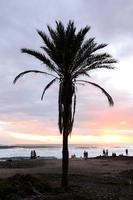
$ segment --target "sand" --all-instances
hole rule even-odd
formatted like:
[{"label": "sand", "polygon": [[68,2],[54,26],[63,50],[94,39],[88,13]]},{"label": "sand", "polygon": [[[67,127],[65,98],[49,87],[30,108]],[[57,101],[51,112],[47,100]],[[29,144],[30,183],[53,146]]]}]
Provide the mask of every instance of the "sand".
[{"label": "sand", "polygon": [[[97,158],[99,159],[94,158],[85,160],[83,159],[70,159],[69,162],[69,174],[90,175],[104,175],[108,174],[113,175],[117,174],[123,171],[129,170],[133,170],[133,158],[131,157],[117,157],[115,158],[109,157],[107,158]],[[61,159],[37,159],[33,160],[29,159],[30,160],[25,160],[0,162],[0,178],[9,177],[15,175],[16,173],[23,174],[61,174],[61,166],[62,162]]]}]

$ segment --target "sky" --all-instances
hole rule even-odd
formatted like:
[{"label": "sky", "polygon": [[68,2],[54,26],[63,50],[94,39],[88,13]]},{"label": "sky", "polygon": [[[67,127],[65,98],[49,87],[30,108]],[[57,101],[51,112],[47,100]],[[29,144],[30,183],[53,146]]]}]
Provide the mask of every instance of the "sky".
[{"label": "sky", "polygon": [[56,0],[30,0],[26,1],[20,0],[0,0],[0,92],[0,144],[30,144],[34,143],[39,144],[57,144],[62,142],[62,137],[59,133],[57,121],[58,121],[58,84],[56,84],[47,91],[43,103],[40,99],[43,89],[50,79],[46,76],[34,75],[28,75],[19,80],[15,86],[12,82],[16,75],[25,70],[34,69],[47,69],[39,61],[25,54],[21,54],[20,48],[29,48],[38,50],[43,43],[37,34],[36,29],[47,31],[46,25],[48,24],[55,28],[55,20],[60,20],[66,25],[70,19],[74,21],[78,30],[87,25],[91,26],[91,29],[85,38],[95,37],[97,42],[102,43],[107,43],[108,45],[104,50],[111,54],[118,62],[115,66],[115,70],[99,70],[91,72],[91,76],[90,80],[99,84],[107,90],[113,98],[115,103],[114,107],[109,107],[107,100],[100,91],[90,86],[79,86],[77,94],[77,103],[74,127],[71,135],[69,138],[69,143],[96,144],[133,144],[133,53],[133,1],[131,0]]}]

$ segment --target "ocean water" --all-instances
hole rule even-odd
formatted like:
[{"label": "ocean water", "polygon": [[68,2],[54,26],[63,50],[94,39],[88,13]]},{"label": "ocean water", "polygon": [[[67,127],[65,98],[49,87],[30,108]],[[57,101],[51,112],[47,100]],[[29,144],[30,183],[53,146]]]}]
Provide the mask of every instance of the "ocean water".
[{"label": "ocean water", "polygon": [[[1,148],[0,151],[0,158],[21,157],[30,157],[30,154],[31,150],[35,150],[37,155],[37,156],[44,157],[52,157],[61,158],[62,156],[62,150],[61,146],[55,145],[54,146],[50,145],[52,146],[36,147],[38,146],[30,147],[22,147],[6,148]],[[88,157],[95,157],[103,154],[103,149],[108,149],[108,155],[112,155],[112,153],[116,153],[118,155],[122,154],[125,155],[125,149],[128,148],[129,156],[133,156],[133,145],[127,145],[111,146],[107,146],[89,145],[70,145],[69,148],[69,157],[71,157],[74,153],[76,156],[77,157],[83,157],[83,152],[86,151],[88,152]]]}]

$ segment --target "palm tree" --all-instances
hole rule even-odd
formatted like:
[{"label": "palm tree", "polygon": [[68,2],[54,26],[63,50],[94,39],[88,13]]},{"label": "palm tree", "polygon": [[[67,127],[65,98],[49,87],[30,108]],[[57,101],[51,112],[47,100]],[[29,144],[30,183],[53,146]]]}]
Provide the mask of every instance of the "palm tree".
[{"label": "palm tree", "polygon": [[42,39],[43,43],[42,49],[43,53],[30,49],[23,48],[20,52],[28,54],[36,58],[42,62],[46,66],[49,73],[47,71],[31,70],[25,71],[21,73],[14,79],[14,84],[20,78],[24,75],[30,73],[38,73],[51,76],[53,78],[46,86],[43,91],[41,98],[43,100],[44,95],[46,91],[51,85],[57,81],[59,82],[58,110],[59,111],[58,122],[59,130],[63,137],[62,162],[62,187],[67,189],[68,183],[68,172],[69,162],[68,141],[68,137],[72,131],[74,121],[76,102],[76,87],[78,83],[82,85],[87,84],[94,86],[102,91],[105,96],[106,96],[110,106],[113,106],[113,99],[102,87],[97,84],[93,82],[82,79],[79,79],[79,77],[85,77],[90,78],[89,72],[93,70],[105,68],[108,69],[113,69],[112,64],[116,63],[116,60],[112,58],[110,54],[99,52],[97,51],[102,49],[108,45],[104,44],[98,44],[95,42],[95,38],[90,38],[85,40],[85,36],[90,29],[91,28],[87,26],[77,32],[74,24],[71,20],[65,28],[61,21],[56,21],[56,28],[54,29],[47,25],[49,36],[44,32],[37,30],[37,32]]}]

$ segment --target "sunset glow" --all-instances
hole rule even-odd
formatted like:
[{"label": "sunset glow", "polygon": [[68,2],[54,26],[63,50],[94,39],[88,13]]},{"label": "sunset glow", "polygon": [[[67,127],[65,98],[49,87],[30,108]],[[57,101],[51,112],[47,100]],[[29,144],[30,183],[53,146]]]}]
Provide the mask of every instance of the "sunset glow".
[{"label": "sunset glow", "polygon": [[[104,135],[100,136],[86,135],[88,136],[82,135],[75,135],[70,137],[69,136],[69,140],[70,144],[122,144],[126,143],[133,144],[133,142],[128,138],[130,137],[118,135]],[[47,144],[61,144],[62,142],[62,136],[60,135],[57,136],[53,135],[50,136],[46,135],[47,136],[25,134],[19,133],[10,133],[9,135],[13,138],[17,139],[18,140],[22,142],[20,143],[24,143],[31,144],[29,143]]]},{"label": "sunset glow", "polygon": [[[54,26],[55,20],[61,20],[65,25],[71,17],[74,21],[78,29],[87,25],[92,27],[86,38],[95,37],[97,42],[110,44],[104,50],[113,56],[118,62],[113,70],[98,69],[90,72],[89,80],[93,81],[105,88],[113,98],[114,102],[114,107],[109,107],[106,97],[98,90],[88,85],[77,85],[77,103],[74,127],[71,135],[69,138],[69,143],[80,144],[95,144],[133,144],[133,53],[133,38],[132,19],[133,12],[132,1],[112,1],[96,1],[83,1],[77,0],[64,2],[60,0],[55,2],[47,3],[41,0],[35,7],[33,2],[29,0],[30,9],[24,1],[19,2],[15,1],[6,3],[6,1],[1,3],[1,26],[0,49],[0,78],[1,82],[0,97],[0,132],[1,144],[21,144],[28,143],[57,144],[62,143],[62,137],[59,132],[58,127],[58,81],[47,91],[44,97],[44,101],[40,100],[43,89],[51,79],[46,76],[38,75],[28,75],[24,77],[14,86],[12,83],[16,75],[23,71],[32,69],[47,70],[45,66],[32,57],[25,56],[20,53],[20,49],[24,47],[36,49],[43,45],[41,40],[37,37],[36,28],[46,32],[46,24]],[[47,7],[46,14],[42,9]]]}]

